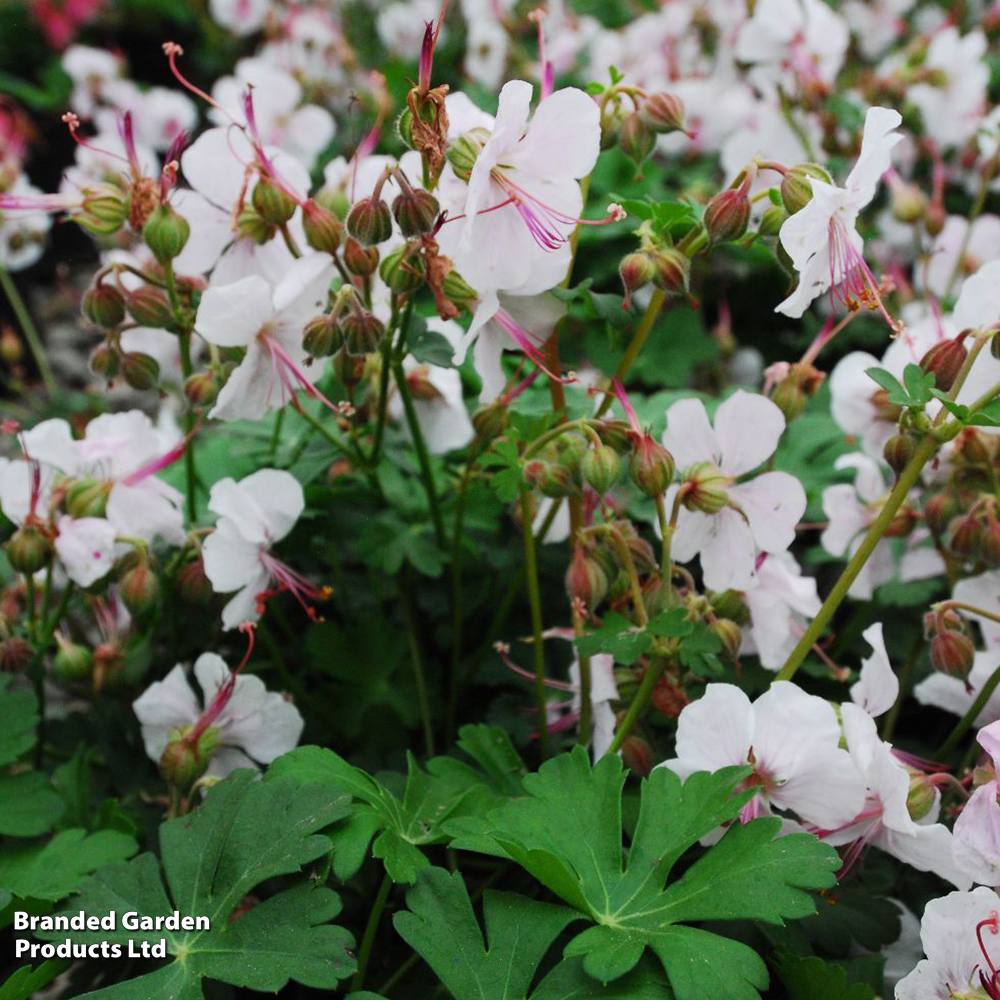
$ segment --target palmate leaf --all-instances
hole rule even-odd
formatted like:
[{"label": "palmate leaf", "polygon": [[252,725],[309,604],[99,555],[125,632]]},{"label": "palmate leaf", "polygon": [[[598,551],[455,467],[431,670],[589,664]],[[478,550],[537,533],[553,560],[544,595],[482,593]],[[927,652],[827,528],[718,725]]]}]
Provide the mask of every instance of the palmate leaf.
[{"label": "palmate leaf", "polygon": [[790,1000],[875,1000],[875,991],[866,983],[849,983],[846,972],[842,967],[828,963],[815,956],[801,956],[785,953],[780,956],[776,966],[777,974],[787,988]]},{"label": "palmate leaf", "polygon": [[408,912],[397,913],[392,920],[398,933],[428,963],[455,1000],[555,1000],[669,1000],[670,994],[660,974],[648,967],[640,967],[608,988],[587,976],[578,957],[562,960],[531,990],[540,963],[560,933],[581,915],[570,908],[531,900],[515,894],[487,890],[484,896],[485,941],[460,874],[428,867],[407,894]]},{"label": "palmate leaf", "polygon": [[656,769],[642,787],[639,816],[626,863],[622,843],[621,794],[625,778],[619,758],[608,755],[592,769],[585,749],[576,747],[573,752],[550,761],[523,782],[529,797],[512,800],[481,821],[469,819],[447,825],[456,838],[452,846],[511,858],[554,893],[595,922],[567,945],[566,956],[582,956],[586,972],[605,983],[630,971],[648,947],[659,957],[678,1000],[756,1000],[768,981],[767,970],[755,952],[745,945],[686,923],[749,918],[778,924],[816,912],[809,890],[830,887],[839,861],[837,854],[808,833],[777,838],[781,821],[769,818],[732,826],[722,839],[670,885],[666,884],[676,861],[707,833],[735,819],[751,793],[736,790],[748,769],[730,768],[711,774],[694,774],[684,783],[668,769]]},{"label": "palmate leaf", "polygon": [[10,691],[11,674],[0,674],[0,767],[11,764],[35,745],[38,719],[37,702],[31,690]]},{"label": "palmate leaf", "polygon": [[[148,916],[169,915],[175,908],[183,915],[208,917],[209,931],[127,931],[69,932],[74,941],[89,943],[105,940],[127,947],[129,942],[165,940],[173,960],[150,974],[85,995],[93,1000],[191,1000],[202,997],[201,981],[208,978],[259,991],[278,992],[290,979],[318,989],[330,989],[353,971],[355,963],[348,951],[354,940],[347,931],[328,923],[340,913],[340,898],[330,889],[303,883],[276,893],[231,921],[232,915],[246,895],[268,879],[299,872],[303,866],[329,853],[331,844],[319,831],[347,815],[350,806],[346,796],[326,786],[302,787],[292,781],[258,781],[251,771],[238,771],[210,791],[204,803],[187,817],[167,821],[160,828],[162,863],[148,852],[130,862],[107,866],[84,882],[68,910],[95,913],[135,911]],[[37,932],[38,937],[54,939],[67,936],[65,932]]]},{"label": "palmate leaf", "polygon": [[24,966],[15,971],[0,987],[0,1000],[28,1000],[70,966],[70,961],[63,959],[52,959],[42,963],[36,967]]},{"label": "palmate leaf", "polygon": [[[349,819],[330,834],[334,842],[333,869],[338,879],[345,881],[359,869],[371,846],[372,854],[383,861],[387,873],[394,882],[413,883],[429,862],[420,847],[446,841],[442,823],[459,815],[483,815],[508,795],[519,793],[524,766],[506,734],[497,727],[475,726],[461,729],[459,745],[479,766],[479,770],[453,758],[441,757],[429,761],[425,772],[409,754],[405,784],[400,776],[388,775],[380,780],[353,766],[330,750],[313,746],[301,747],[273,762],[267,778],[289,777],[299,782],[320,783],[356,800]],[[398,795],[388,784],[403,784]]]}]

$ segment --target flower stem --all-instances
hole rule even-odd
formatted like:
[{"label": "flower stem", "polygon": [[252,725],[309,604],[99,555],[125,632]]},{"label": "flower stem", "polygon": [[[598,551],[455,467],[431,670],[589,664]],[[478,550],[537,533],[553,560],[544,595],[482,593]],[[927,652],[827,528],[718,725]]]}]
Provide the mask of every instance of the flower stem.
[{"label": "flower stem", "polygon": [[973,725],[994,692],[1000,683],[1000,667],[998,667],[989,678],[966,713],[956,725],[949,736],[934,755],[934,760],[944,760],[956,747],[969,729]]},{"label": "flower stem", "polygon": [[[662,289],[656,289],[653,293],[649,303],[637,327],[615,372],[614,377],[620,381],[624,381],[625,377],[644,346],[664,303],[666,295]],[[595,417],[601,417],[611,406],[613,395],[608,392],[596,411]]]},{"label": "flower stem", "polygon": [[358,955],[357,970],[352,980],[351,987],[352,992],[360,990],[363,984],[375,937],[383,911],[393,884],[389,875],[385,874],[369,914]]},{"label": "flower stem", "polygon": [[837,581],[815,618],[800,639],[775,679],[790,681],[822,633],[875,548],[882,538],[919,476],[924,466],[937,451],[940,443],[929,433],[919,443],[910,461],[903,470],[881,511],[871,525],[863,541]]},{"label": "flower stem", "polygon": [[454,738],[455,723],[461,678],[463,625],[462,578],[462,538],[467,489],[472,467],[472,456],[469,457],[458,487],[455,518],[452,539],[450,577],[452,602],[452,640],[448,700],[446,712],[446,741],[449,746]]},{"label": "flower stem", "polygon": [[636,723],[648,708],[654,688],[666,668],[667,660],[663,657],[655,657],[646,669],[639,687],[622,721],[617,730],[607,753],[613,754],[619,751]]},{"label": "flower stem", "polygon": [[891,741],[904,699],[907,697],[913,673],[924,641],[922,634],[918,633],[900,670],[899,677],[899,692],[895,702],[885,718],[882,733],[882,740]]},{"label": "flower stem", "polygon": [[371,452],[368,459],[369,464],[373,469],[378,463],[386,423],[392,343],[392,333],[390,328],[383,340],[381,347],[381,366],[379,380],[379,390],[377,420],[375,434]]},{"label": "flower stem", "polygon": [[13,280],[5,269],[0,266],[0,285],[19,323],[38,370],[47,394],[52,397],[57,392],[57,385],[38,330]]},{"label": "flower stem", "polygon": [[400,581],[399,592],[407,628],[408,640],[421,715],[426,753],[428,757],[434,756],[435,751],[433,729],[424,668],[418,639],[416,618],[408,590]]},{"label": "flower stem", "polygon": [[543,761],[549,757],[549,748],[546,705],[545,666],[541,605],[534,534],[532,524],[530,491],[522,484],[520,497],[522,529],[525,559],[525,571],[527,582],[532,624],[536,703],[538,714],[538,730],[540,755]]}]

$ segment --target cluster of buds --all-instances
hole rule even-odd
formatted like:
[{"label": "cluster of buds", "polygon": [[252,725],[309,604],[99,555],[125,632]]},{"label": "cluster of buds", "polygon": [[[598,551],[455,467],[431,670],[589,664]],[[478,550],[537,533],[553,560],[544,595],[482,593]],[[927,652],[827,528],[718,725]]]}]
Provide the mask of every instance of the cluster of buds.
[{"label": "cluster of buds", "polygon": [[312,359],[336,356],[362,356],[377,350],[385,334],[385,326],[364,304],[356,288],[352,285],[344,285],[335,296],[331,311],[314,318],[307,323],[303,332],[303,348]]},{"label": "cluster of buds", "polygon": [[618,84],[613,84],[597,98],[601,109],[601,144],[605,150],[617,144],[639,169],[654,151],[658,136],[676,132],[686,132],[684,104],[679,97],[666,92],[648,93],[642,89]]},{"label": "cluster of buds", "polygon": [[772,401],[778,406],[788,423],[800,416],[807,404],[809,399],[818,392],[826,376],[809,361],[802,361],[794,363],[779,362],[769,367],[766,373],[766,388]]}]

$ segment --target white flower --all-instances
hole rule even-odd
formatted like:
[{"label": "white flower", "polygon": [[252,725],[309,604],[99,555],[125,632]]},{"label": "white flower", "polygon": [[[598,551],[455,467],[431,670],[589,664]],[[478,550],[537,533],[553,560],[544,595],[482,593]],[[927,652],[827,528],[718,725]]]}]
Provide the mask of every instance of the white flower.
[{"label": "white flower", "polygon": [[785,553],[765,556],[758,566],[753,586],[744,593],[743,598],[751,616],[751,623],[746,629],[741,653],[757,653],[763,667],[778,671],[804,631],[806,621],[816,615],[821,607],[815,579],[802,576],[800,568],[792,555]]},{"label": "white flower", "polygon": [[861,210],[873,199],[880,178],[890,165],[890,152],[903,137],[894,131],[903,120],[896,110],[874,107],[867,111],[861,152],[843,188],[811,178],[812,199],[781,226],[780,239],[799,275],[798,288],[775,309],[791,317],[800,317],[813,300],[830,289],[849,309],[861,305],[880,310],[892,327],[896,327],[882,304],[878,284],[862,255],[863,241],[855,226]]},{"label": "white flower", "polygon": [[222,27],[239,36],[249,35],[257,31],[263,26],[267,13],[271,6],[269,0],[209,0],[209,11],[213,20]]},{"label": "white flower", "polygon": [[302,334],[305,323],[323,311],[333,270],[330,257],[324,253],[297,259],[289,266],[283,278],[274,286],[258,275],[250,275],[232,283],[211,287],[202,295],[195,322],[195,330],[209,342],[223,347],[246,347],[246,354],[223,387],[209,416],[225,420],[258,419],[271,410],[283,408],[299,389],[303,389],[317,398],[322,398],[312,383],[323,374],[323,366],[305,366],[307,356],[302,346]]},{"label": "white flower", "polygon": [[532,86],[517,80],[506,83],[500,93],[499,108],[490,136],[477,157],[467,188],[450,173],[450,182],[442,178],[442,204],[453,216],[464,215],[464,220],[444,225],[438,233],[442,251],[453,260],[456,268],[484,300],[500,291],[531,295],[554,287],[564,278],[571,256],[569,241],[582,209],[582,196],[578,180],[592,172],[600,147],[600,117],[596,102],[582,91],[572,88],[561,89],[541,101],[529,121]]},{"label": "white flower", "polygon": [[237,592],[222,611],[223,627],[228,630],[259,618],[263,602],[272,588],[291,591],[311,615],[315,614],[306,603],[306,599],[322,599],[322,592],[271,554],[270,549],[289,533],[304,509],[304,497],[301,485],[291,474],[280,470],[262,469],[237,482],[230,478],[219,481],[211,489],[208,508],[219,516],[216,528],[203,545],[205,572],[215,591],[221,593]]},{"label": "white flower", "polygon": [[[984,213],[971,222],[963,216],[949,215],[942,229],[932,243],[926,271],[926,290],[940,298],[958,293],[966,277],[978,270],[981,265],[1000,257],[1000,217],[990,213]],[[924,268],[916,268],[915,276],[922,279],[924,275]]]},{"label": "white flower", "polygon": [[997,912],[1000,901],[993,891],[980,887],[968,892],[955,892],[927,903],[921,923],[921,940],[926,958],[896,986],[895,1000],[955,1000],[960,997],[972,1000],[987,1000],[988,995],[983,988],[983,982],[989,982],[996,965],[993,959],[995,939],[998,932]]},{"label": "white flower", "polygon": [[1000,805],[997,800],[1000,793],[996,772],[1000,764],[1000,722],[995,722],[981,729],[977,738],[979,743],[992,759],[995,778],[977,788],[957,819],[954,829],[953,856],[960,869],[976,882],[993,887],[1000,885]]},{"label": "white flower", "polygon": [[[154,682],[132,705],[141,725],[144,744],[148,757],[158,763],[171,740],[183,736],[196,725],[217,698],[226,700],[220,711],[210,722],[217,741],[206,774],[220,779],[237,768],[252,768],[268,764],[297,745],[304,723],[296,707],[279,693],[269,692],[259,677],[243,674],[233,677],[222,658],[212,653],[204,653],[194,663],[194,673],[202,692],[202,705],[192,689],[182,666],[176,665],[163,681]],[[231,690],[219,696],[227,684],[231,682]]]},{"label": "white flower", "polygon": [[[746,591],[752,586],[758,552],[777,553],[785,551],[795,538],[795,528],[806,508],[805,492],[796,478],[784,472],[770,471],[738,482],[772,456],[785,427],[785,419],[776,405],[765,397],[739,390],[717,408],[713,429],[701,400],[684,399],[669,407],[663,443],[682,472],[698,463],[713,463],[729,483],[727,490],[729,504],[713,515],[681,506],[671,552],[679,562],[687,562],[699,554],[706,586],[713,590],[737,589]],[[680,487],[674,486],[667,491],[666,501],[669,512]]]},{"label": "white flower", "polygon": [[852,687],[850,691],[852,702],[873,718],[877,718],[889,710],[897,700],[899,693],[899,682],[892,668],[884,643],[881,622],[870,626],[862,633],[862,637],[872,649],[872,655],[863,659],[859,679]]},{"label": "white flower", "polygon": [[679,716],[676,746],[677,757],[662,763],[684,779],[697,771],[714,771],[730,766],[751,764],[754,770],[750,783],[758,792],[744,810],[745,820],[764,813],[769,807],[794,811],[802,820],[830,829],[854,819],[864,803],[864,786],[847,752],[839,748],[840,728],[834,708],[823,699],[806,693],[790,682],[776,682],[752,704],[742,689],[730,684],[709,684],[702,698],[685,707]]},{"label": "white flower", "polygon": [[[835,460],[836,469],[855,468],[855,484],[834,484],[823,491],[823,509],[829,521],[821,536],[821,545],[831,554],[837,556],[852,556],[862,543],[868,529],[878,514],[887,496],[888,491],[882,469],[875,460],[861,453],[848,453]],[[937,550],[926,544],[930,534],[924,529],[914,529],[905,538],[905,551],[898,563],[891,538],[882,538],[852,583],[848,593],[853,598],[869,600],[877,587],[898,577],[904,582],[937,576],[944,571],[944,564]]]},{"label": "white flower", "polygon": [[955,26],[946,26],[932,38],[922,68],[934,76],[934,82],[919,82],[908,88],[907,97],[920,110],[926,132],[942,147],[960,146],[975,135],[985,110],[990,71],[985,59],[988,46],[987,40],[982,30],[975,30],[962,37]]},{"label": "white flower", "polygon": [[[53,222],[49,212],[17,212],[9,214],[0,214],[0,267],[11,272],[29,268],[41,258],[47,244],[47,236]],[[28,182],[23,175],[19,175],[7,194],[14,198],[21,197],[29,199],[43,195],[42,191]]]}]

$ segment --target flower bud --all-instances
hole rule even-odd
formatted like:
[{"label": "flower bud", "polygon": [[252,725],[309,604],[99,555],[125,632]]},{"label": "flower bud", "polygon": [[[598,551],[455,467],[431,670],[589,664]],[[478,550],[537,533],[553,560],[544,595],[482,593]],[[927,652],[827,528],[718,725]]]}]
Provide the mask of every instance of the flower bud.
[{"label": "flower bud", "polygon": [[982,524],[977,547],[977,553],[982,562],[992,568],[1000,567],[1000,523],[991,512]]},{"label": "flower bud", "polygon": [[129,213],[126,199],[120,191],[109,185],[101,188],[100,193],[87,195],[80,213],[72,216],[74,222],[95,236],[111,235],[119,231],[125,223]]},{"label": "flower bud", "polygon": [[313,199],[309,199],[303,206],[302,224],[307,244],[317,251],[333,254],[337,251],[341,243],[343,226],[336,214]]},{"label": "flower bud", "polygon": [[633,252],[624,257],[619,266],[619,272],[625,291],[625,309],[630,307],[632,294],[646,285],[653,280],[656,272],[655,264],[645,252]]},{"label": "flower bud", "polygon": [[133,617],[139,619],[150,613],[159,602],[161,590],[158,578],[146,558],[139,557],[119,578],[119,592],[123,602]]},{"label": "flower bud", "polygon": [[718,618],[710,627],[710,631],[719,638],[722,645],[723,654],[727,659],[736,661],[742,644],[742,631],[739,625],[730,619]]},{"label": "flower bud", "polygon": [[423,284],[425,273],[423,262],[418,253],[414,253],[409,246],[404,246],[386,256],[379,267],[379,275],[390,290],[397,294],[404,294],[414,291]]},{"label": "flower bud", "polygon": [[361,245],[371,247],[388,240],[392,235],[392,219],[388,205],[383,200],[370,197],[362,199],[353,205],[346,221],[347,230]]},{"label": "flower bud", "polygon": [[641,116],[638,112],[634,112],[626,118],[621,127],[618,141],[621,149],[638,167],[649,157],[655,148],[656,140],[656,135],[652,128]]},{"label": "flower bud", "polygon": [[973,665],[975,650],[972,640],[962,632],[951,629],[945,629],[937,632],[931,641],[930,656],[934,669],[944,674],[964,680],[968,677]]},{"label": "flower bud", "polygon": [[628,423],[623,420],[611,418],[604,418],[596,427],[597,432],[603,443],[613,448],[617,452],[622,455],[629,453],[632,449],[631,433]]},{"label": "flower bud", "polygon": [[662,676],[654,688],[651,700],[656,709],[668,718],[676,719],[689,702],[689,698],[681,685],[668,676]]},{"label": "flower bud", "polygon": [[204,607],[211,603],[214,593],[212,586],[206,575],[203,560],[199,557],[181,567],[178,571],[176,577],[177,590],[183,601],[191,605]]},{"label": "flower bud", "polygon": [[655,269],[653,281],[656,286],[667,293],[677,295],[687,295],[689,290],[690,268],[690,259],[680,251],[674,248],[666,248],[648,251]]},{"label": "flower bud", "polygon": [[222,387],[219,374],[212,370],[192,374],[186,379],[184,385],[184,393],[189,402],[196,407],[207,407],[214,404]]},{"label": "flower bud", "polygon": [[206,772],[217,741],[217,731],[211,728],[203,733],[196,746],[191,745],[185,733],[176,734],[167,745],[160,759],[159,766],[161,774],[170,786],[184,793]]},{"label": "flower bud", "polygon": [[507,425],[509,410],[508,405],[499,398],[491,403],[481,405],[473,414],[471,419],[478,438],[484,442],[489,442],[504,433]]},{"label": "flower bud", "polygon": [[570,599],[579,599],[591,610],[595,609],[608,593],[608,577],[598,561],[586,555],[582,545],[578,544],[574,547],[574,553],[565,576],[565,588]]},{"label": "flower bud", "polygon": [[83,477],[74,480],[68,485],[65,496],[65,509],[70,516],[77,519],[88,517],[102,518],[105,516],[108,498],[113,485],[112,481],[101,481]]},{"label": "flower bud", "polygon": [[55,636],[58,645],[58,649],[54,658],[54,668],[57,675],[62,681],[69,683],[76,683],[89,679],[92,673],[94,664],[94,657],[91,649],[83,645],[69,641],[58,632]]},{"label": "flower bud", "polygon": [[675,469],[673,458],[669,452],[648,434],[644,434],[635,441],[635,447],[630,459],[629,472],[631,480],[640,491],[647,496],[654,497],[662,495],[672,482]]},{"label": "flower bud", "polygon": [[924,372],[934,374],[936,388],[944,392],[949,391],[968,356],[968,352],[963,342],[967,332],[963,332],[956,337],[940,342],[929,349],[921,359],[919,365]]},{"label": "flower bud", "polygon": [[950,526],[948,542],[948,546],[953,553],[964,558],[970,558],[978,549],[981,530],[981,525],[976,517],[965,515],[955,519]]},{"label": "flower bud", "polygon": [[729,494],[730,478],[726,476],[711,462],[701,462],[689,467],[683,474],[683,483],[682,487],[685,491],[682,503],[688,509],[710,515],[716,514],[729,504]]},{"label": "flower bud", "polygon": [[648,96],[641,106],[640,114],[649,126],[657,133],[666,133],[685,130],[685,109],[682,100],[671,93],[659,92]]},{"label": "flower bud", "polygon": [[252,205],[244,205],[237,219],[237,229],[241,237],[259,245],[263,245],[272,239],[276,233],[276,228],[266,222]]},{"label": "flower bud", "polygon": [[910,504],[904,503],[898,510],[891,520],[885,531],[885,538],[903,538],[908,536],[916,526],[919,516]]},{"label": "flower bud", "polygon": [[457,271],[451,268],[443,280],[442,289],[446,298],[455,305],[461,307],[470,307],[473,302],[478,299],[478,294],[464,279]]},{"label": "flower bud", "polygon": [[941,538],[945,533],[951,520],[958,510],[957,503],[949,491],[932,497],[924,504],[924,519],[929,529],[936,538]]},{"label": "flower bud", "polygon": [[360,383],[364,376],[366,360],[365,355],[351,355],[345,347],[341,347],[331,358],[331,367],[335,376],[345,387],[349,388]]},{"label": "flower bud", "polygon": [[789,215],[783,205],[776,205],[772,204],[762,214],[758,228],[758,232],[760,236],[776,236]]},{"label": "flower bud", "polygon": [[927,198],[915,184],[902,182],[892,186],[892,213],[894,218],[904,223],[915,223],[924,215],[927,208]]},{"label": "flower bud", "polygon": [[774,388],[770,398],[781,411],[785,418],[786,423],[790,423],[802,414],[807,404],[808,395],[800,380],[793,375],[782,379]]},{"label": "flower bud", "polygon": [[344,245],[344,262],[348,271],[357,276],[366,277],[374,274],[379,264],[379,250],[375,247],[366,248],[349,236]]},{"label": "flower bud", "polygon": [[279,185],[271,180],[261,177],[254,186],[251,196],[251,203],[258,214],[265,224],[278,227],[287,223],[294,215],[297,205],[296,199]]},{"label": "flower bud", "polygon": [[432,232],[440,210],[439,203],[435,197],[425,190],[411,187],[408,191],[404,189],[393,201],[392,213],[404,237],[409,238]]},{"label": "flower bud", "polygon": [[27,523],[13,533],[7,544],[7,554],[8,560],[15,571],[28,575],[32,575],[45,567],[49,562],[53,553],[52,542],[44,530],[38,525]]},{"label": "flower bud", "polygon": [[543,460],[541,471],[536,477],[535,484],[541,493],[548,497],[557,499],[569,496],[576,495],[579,491],[572,470],[561,464],[545,462]]},{"label": "flower bud", "polygon": [[83,315],[94,324],[105,329],[111,329],[119,325],[125,319],[125,307],[123,294],[114,285],[98,282],[87,289],[83,295],[81,305]]},{"label": "flower bud", "polygon": [[0,361],[7,365],[12,367],[21,361],[24,353],[20,339],[10,327],[5,326],[0,329]]},{"label": "flower bud", "polygon": [[622,461],[618,453],[608,445],[601,445],[589,449],[585,452],[580,462],[580,468],[583,478],[598,494],[603,496],[620,478],[622,470]]},{"label": "flower bud", "polygon": [[92,352],[89,359],[89,367],[94,374],[110,381],[118,375],[121,365],[121,356],[116,348],[109,344],[105,343],[97,346]]},{"label": "flower bud", "polygon": [[786,172],[781,183],[780,190],[783,204],[789,215],[795,214],[811,201],[813,194],[811,181],[814,177],[828,184],[833,184],[831,176],[822,166],[814,163],[803,163],[797,165]]},{"label": "flower bud", "polygon": [[377,349],[385,333],[385,326],[375,315],[367,311],[350,312],[342,318],[340,323],[344,338],[344,345],[348,353],[354,355],[361,355],[371,353]]},{"label": "flower bud", "polygon": [[644,778],[648,777],[652,770],[654,761],[652,750],[648,742],[640,736],[629,734],[622,743],[621,752],[624,765],[640,777]]},{"label": "flower bud", "polygon": [[910,817],[914,822],[918,822],[928,816],[937,803],[938,799],[937,789],[928,776],[917,770],[908,768],[910,776],[909,788],[906,801],[907,810]]},{"label": "flower bud", "polygon": [[457,177],[467,183],[479,154],[489,137],[489,132],[482,128],[476,128],[462,135],[447,147],[446,157]]},{"label": "flower bud", "polygon": [[331,315],[327,314],[316,317],[306,323],[303,332],[302,346],[308,355],[313,358],[321,358],[330,356],[338,350],[344,343],[344,336],[336,319]]},{"label": "flower bud", "polygon": [[140,326],[172,330],[177,325],[168,299],[165,293],[159,289],[148,285],[126,293],[125,303],[130,315]]},{"label": "flower bud", "polygon": [[915,449],[912,437],[907,434],[897,434],[888,439],[882,452],[885,460],[898,478],[911,459]]},{"label": "flower bud", "polygon": [[924,215],[924,227],[928,235],[934,237],[940,234],[944,227],[947,219],[947,214],[943,204],[940,199],[933,199],[927,206]]},{"label": "flower bud", "polygon": [[163,264],[172,260],[182,252],[190,234],[189,223],[168,204],[164,203],[154,210],[143,227],[142,234],[145,242],[158,262]]},{"label": "flower bud", "polygon": [[730,619],[741,625],[749,624],[750,617],[742,596],[738,591],[727,590],[722,592],[711,594],[710,601],[711,609],[717,617]]},{"label": "flower bud", "polygon": [[121,374],[127,384],[132,388],[140,391],[154,388],[158,382],[160,371],[158,362],[151,356],[140,352],[128,352],[122,355],[121,366]]},{"label": "flower bud", "polygon": [[709,236],[710,243],[715,244],[734,241],[743,236],[747,229],[751,210],[751,205],[745,188],[742,186],[722,191],[710,200],[705,210],[703,221]]}]

